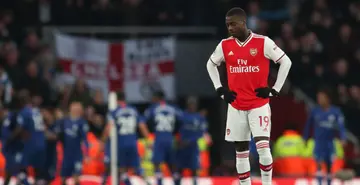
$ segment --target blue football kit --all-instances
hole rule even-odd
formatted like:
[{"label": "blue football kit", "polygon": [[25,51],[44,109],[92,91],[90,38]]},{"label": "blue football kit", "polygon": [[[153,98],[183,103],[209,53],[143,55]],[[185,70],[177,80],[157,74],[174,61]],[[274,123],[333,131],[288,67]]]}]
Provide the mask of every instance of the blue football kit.
[{"label": "blue football kit", "polygon": [[[120,106],[120,104],[116,109],[108,113],[107,117],[108,121],[113,121],[114,125],[115,124],[117,136],[117,159],[118,167],[135,168],[139,168],[140,165],[137,144],[138,135],[137,137],[137,129],[140,123],[144,122],[142,116],[138,113],[137,109],[129,105]],[[109,164],[111,159],[110,152],[110,139],[106,142],[105,151],[105,157],[104,159],[106,164]]]},{"label": "blue football kit", "polygon": [[41,113],[39,109],[33,107],[27,106],[20,110],[17,116],[17,124],[30,134],[29,138],[25,141],[24,145],[24,151],[25,163],[29,166],[31,166],[36,169],[43,170],[45,169],[46,155],[46,140],[44,130],[45,132],[45,127],[43,118]]},{"label": "blue football kit", "polygon": [[155,135],[155,141],[153,147],[153,160],[152,158],[153,163],[158,164],[165,162],[169,164],[175,164],[175,156],[176,154],[174,144],[174,133],[178,127],[177,123],[182,123],[182,112],[176,107],[172,105],[163,102],[161,103],[157,103],[152,105],[145,111],[144,115],[147,122],[150,126],[149,127],[154,131]]},{"label": "blue football kit", "polygon": [[5,119],[3,120],[1,132],[2,152],[6,160],[6,166],[5,164],[6,172],[10,175],[16,175],[16,173],[18,173],[21,168],[25,167],[24,154],[24,144],[22,140],[18,135],[18,137],[13,139],[11,138],[13,133],[17,126],[16,117],[17,117],[17,113],[13,112],[9,112]]},{"label": "blue football kit", "polygon": [[88,149],[87,134],[89,129],[87,121],[82,118],[74,118],[68,117],[61,120],[60,126],[60,131],[63,136],[62,140],[63,144],[63,155],[64,157],[62,163],[61,173],[61,177],[70,177],[74,175],[80,175],[82,171],[82,166],[84,153],[83,148],[84,143],[86,150]]},{"label": "blue football kit", "polygon": [[181,169],[187,168],[193,170],[198,169],[200,164],[199,157],[200,154],[197,140],[198,141],[207,131],[207,122],[204,116],[199,113],[193,112],[184,112],[183,117],[183,122],[180,128],[180,144],[183,146],[179,146],[177,153],[177,167]]}]

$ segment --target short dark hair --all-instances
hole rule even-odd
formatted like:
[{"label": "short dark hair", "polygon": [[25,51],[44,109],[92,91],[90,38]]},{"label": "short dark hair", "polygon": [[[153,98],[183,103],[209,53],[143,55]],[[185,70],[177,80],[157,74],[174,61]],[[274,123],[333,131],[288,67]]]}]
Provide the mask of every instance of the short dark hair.
[{"label": "short dark hair", "polygon": [[23,106],[31,102],[31,96],[29,91],[25,89],[20,90],[17,94],[17,98],[19,102],[21,105],[22,106]]},{"label": "short dark hair", "polygon": [[246,18],[247,17],[246,13],[243,9],[238,7],[233,7],[235,8],[231,8],[226,14],[226,16],[238,16]]},{"label": "short dark hair", "polygon": [[330,99],[332,99],[333,94],[331,88],[327,86],[323,86],[319,87],[317,92],[319,93],[323,93]]},{"label": "short dark hair", "polygon": [[159,98],[160,99],[164,99],[165,97],[165,95],[163,91],[157,91],[153,93],[153,97]]},{"label": "short dark hair", "polygon": [[117,100],[120,101],[124,101],[125,99],[125,93],[122,91],[117,91],[116,95],[117,93]]}]

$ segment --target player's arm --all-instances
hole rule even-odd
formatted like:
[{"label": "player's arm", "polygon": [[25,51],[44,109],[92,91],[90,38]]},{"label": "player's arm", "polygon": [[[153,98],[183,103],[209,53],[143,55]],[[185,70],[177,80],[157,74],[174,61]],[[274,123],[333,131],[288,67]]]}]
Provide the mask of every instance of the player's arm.
[{"label": "player's arm", "polygon": [[207,65],[206,65],[208,73],[218,95],[222,98],[228,103],[232,103],[236,98],[236,93],[223,87],[221,83],[220,77],[218,69],[218,66],[220,66],[222,62],[225,62],[224,56],[222,48],[222,42],[220,42],[217,46],[215,50],[212,54],[207,62]]},{"label": "player's arm", "polygon": [[203,136],[207,144],[210,144],[208,145],[212,144],[212,138],[210,134],[208,132],[208,122],[207,122],[205,117],[201,118],[203,119],[201,126],[202,125]]},{"label": "player's arm", "polygon": [[9,142],[14,141],[12,140],[19,138],[17,137],[25,131],[25,129],[24,128],[26,123],[25,119],[26,119],[24,115],[18,114],[16,118],[16,126],[15,128],[8,138],[7,142]]},{"label": "player's arm", "polygon": [[183,110],[182,110],[178,107],[176,107],[176,112],[175,114],[176,118],[174,132],[173,132],[175,135],[181,132],[182,127],[184,122],[184,114]]},{"label": "player's arm", "polygon": [[88,121],[84,121],[82,125],[82,128],[80,130],[80,135],[82,143],[85,146],[86,154],[90,153],[88,152],[89,150],[89,144],[87,138],[87,134],[89,131],[89,126],[87,122]]},{"label": "player's arm", "polygon": [[304,130],[303,137],[305,141],[305,144],[309,138],[310,134],[310,129],[311,131],[312,126],[314,123],[314,110],[312,110],[307,120]]},{"label": "player's arm", "polygon": [[337,119],[337,121],[336,121],[338,125],[340,136],[340,138],[343,144],[346,142],[346,130],[344,124],[345,126],[344,121],[344,117],[341,111],[342,110],[338,110]]},{"label": "player's arm", "polygon": [[147,108],[144,112],[143,117],[143,118],[145,122],[149,122],[153,117],[154,115],[153,114],[152,107]]},{"label": "player's arm", "polygon": [[221,65],[222,62],[224,62],[224,58],[221,41],[217,46],[215,50],[210,57],[207,62],[207,65],[206,65],[210,78],[212,81],[215,88],[216,89],[220,88],[222,86],[218,69],[217,67]]},{"label": "player's arm", "polygon": [[44,132],[46,139],[49,140],[53,141],[57,140],[58,137],[57,137],[56,133],[47,128]]},{"label": "player's arm", "polygon": [[278,72],[276,81],[273,87],[271,88],[273,89],[278,93],[279,93],[284,84],[290,70],[292,63],[290,59],[282,49],[277,46],[274,42],[274,41],[267,37],[265,37],[264,46],[264,53],[265,57],[271,60],[280,65]]},{"label": "player's arm", "polygon": [[146,124],[145,119],[146,118],[142,117],[139,115],[137,119],[138,125],[138,127],[141,133],[144,138],[148,139],[149,135],[149,131]]},{"label": "player's arm", "polygon": [[58,120],[53,123],[54,125],[53,124],[54,128],[53,129],[47,128],[45,131],[45,137],[49,140],[53,141],[57,140],[60,132],[59,122],[61,121]]},{"label": "player's arm", "polygon": [[114,125],[114,121],[115,121],[112,116],[111,113],[108,113],[107,116],[107,123],[102,134],[101,139],[102,142],[105,143],[107,139],[108,139],[110,134],[110,130],[112,126],[113,123]]}]

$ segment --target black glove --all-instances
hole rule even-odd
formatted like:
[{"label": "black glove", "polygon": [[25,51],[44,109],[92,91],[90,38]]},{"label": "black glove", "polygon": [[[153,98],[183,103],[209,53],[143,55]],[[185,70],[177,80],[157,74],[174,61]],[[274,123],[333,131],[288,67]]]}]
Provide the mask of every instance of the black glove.
[{"label": "black glove", "polygon": [[264,98],[268,98],[270,97],[270,93],[273,94],[271,95],[275,97],[279,96],[279,92],[278,92],[275,90],[271,88],[267,87],[263,87],[255,89],[256,95],[257,97]]},{"label": "black glove", "polygon": [[230,104],[231,103],[235,100],[237,95],[236,92],[232,91],[230,91],[230,90],[223,87],[219,87],[216,91],[217,91],[217,93],[220,97],[223,96],[223,98],[225,101],[226,102]]}]

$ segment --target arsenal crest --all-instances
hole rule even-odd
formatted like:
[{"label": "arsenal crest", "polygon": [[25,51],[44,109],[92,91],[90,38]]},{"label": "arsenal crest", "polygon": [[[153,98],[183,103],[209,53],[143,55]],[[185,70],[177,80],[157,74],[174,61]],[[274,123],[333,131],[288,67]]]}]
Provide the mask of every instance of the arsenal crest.
[{"label": "arsenal crest", "polygon": [[250,53],[253,57],[254,56],[257,54],[257,48],[252,48],[250,49]]}]

